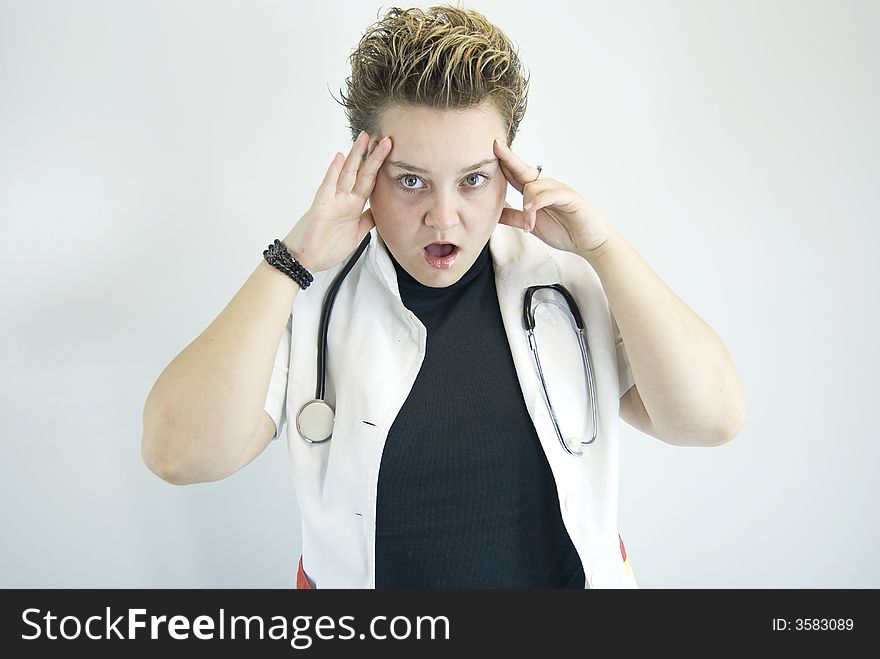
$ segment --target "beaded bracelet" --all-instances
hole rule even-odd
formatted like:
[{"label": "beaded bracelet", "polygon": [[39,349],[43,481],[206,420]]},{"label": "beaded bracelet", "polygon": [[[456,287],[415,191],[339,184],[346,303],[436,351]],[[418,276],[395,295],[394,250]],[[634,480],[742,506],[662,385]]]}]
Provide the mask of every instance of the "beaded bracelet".
[{"label": "beaded bracelet", "polygon": [[312,274],[296,260],[291,255],[284,244],[279,239],[275,239],[273,244],[269,245],[267,249],[263,251],[263,255],[268,264],[283,272],[293,279],[304,291],[312,282],[314,278]]}]

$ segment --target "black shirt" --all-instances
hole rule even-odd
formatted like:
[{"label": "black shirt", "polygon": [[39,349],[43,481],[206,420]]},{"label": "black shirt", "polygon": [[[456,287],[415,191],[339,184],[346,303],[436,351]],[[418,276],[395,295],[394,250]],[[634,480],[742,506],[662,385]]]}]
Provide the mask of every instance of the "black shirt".
[{"label": "black shirt", "polygon": [[377,588],[585,588],[583,566],[561,519],[555,481],[525,404],[502,320],[495,285],[494,271],[488,241],[472,267],[456,283],[444,288],[426,287],[412,277],[394,260],[402,302],[427,326],[426,357],[409,395],[391,427],[383,451],[378,482],[375,575]]}]

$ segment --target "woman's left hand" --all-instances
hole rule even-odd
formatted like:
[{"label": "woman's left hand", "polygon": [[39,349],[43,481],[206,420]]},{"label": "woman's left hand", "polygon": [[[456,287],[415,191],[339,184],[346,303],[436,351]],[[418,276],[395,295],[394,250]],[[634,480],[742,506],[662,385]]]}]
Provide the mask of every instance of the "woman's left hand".
[{"label": "woman's left hand", "polygon": [[505,177],[523,196],[523,212],[505,204],[499,222],[529,231],[552,247],[584,256],[597,249],[605,243],[614,230],[598,209],[567,185],[543,174],[536,180],[538,173],[537,167],[527,164],[506,145],[495,140],[493,148]]}]

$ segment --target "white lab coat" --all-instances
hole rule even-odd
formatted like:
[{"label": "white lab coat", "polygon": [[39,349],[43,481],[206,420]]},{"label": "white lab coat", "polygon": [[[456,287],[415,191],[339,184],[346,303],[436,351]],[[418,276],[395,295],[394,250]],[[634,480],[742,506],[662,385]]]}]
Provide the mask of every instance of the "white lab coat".
[{"label": "white lab coat", "polygon": [[[338,290],[329,324],[325,398],[336,410],[333,437],[327,442],[313,445],[301,439],[296,429],[295,414],[315,393],[318,324],[325,291],[346,262],[316,274],[310,287],[296,296],[288,326],[281,338],[265,405],[280,434],[286,429],[302,523],[302,567],[316,588],[374,588],[377,483],[383,446],[390,428],[410,392],[425,355],[427,333],[423,324],[401,301],[394,266],[384,242],[373,227],[371,241]],[[489,241],[501,314],[524,399],[556,481],[562,518],[581,559],[589,588],[638,588],[618,530],[618,459],[619,398],[633,383],[627,356],[598,277],[588,262],[576,255],[551,248],[535,236],[506,225],[498,224]],[[523,324],[523,296],[526,286],[560,282],[568,288],[577,302],[588,331],[599,410],[599,432],[596,441],[583,447],[583,457],[570,456],[560,445],[545,403]],[[551,304],[536,308],[537,334],[542,366],[562,430],[567,436],[572,428],[589,440],[592,428],[583,366],[572,322]]]}]

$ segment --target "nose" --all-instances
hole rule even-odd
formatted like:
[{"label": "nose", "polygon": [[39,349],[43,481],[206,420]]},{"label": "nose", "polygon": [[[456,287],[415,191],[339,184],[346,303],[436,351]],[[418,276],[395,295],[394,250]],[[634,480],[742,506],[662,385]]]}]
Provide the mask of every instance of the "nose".
[{"label": "nose", "polygon": [[426,212],[425,221],[426,226],[443,231],[448,230],[459,223],[458,213],[453,202],[448,197],[438,198],[436,203]]}]

